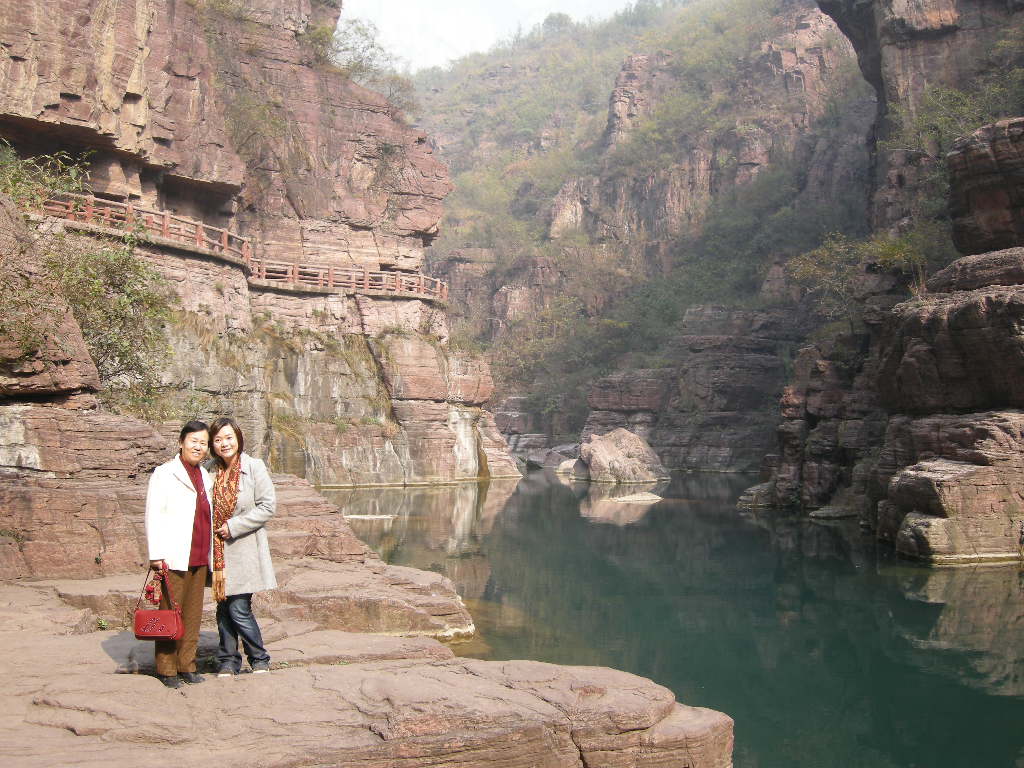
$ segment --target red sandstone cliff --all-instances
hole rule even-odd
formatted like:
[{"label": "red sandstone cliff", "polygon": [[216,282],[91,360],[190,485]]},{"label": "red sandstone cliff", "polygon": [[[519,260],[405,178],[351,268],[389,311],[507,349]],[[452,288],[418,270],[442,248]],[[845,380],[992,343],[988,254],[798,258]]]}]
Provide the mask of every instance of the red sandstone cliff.
[{"label": "red sandstone cliff", "polygon": [[[1015,382],[1021,344],[1017,320],[1022,275],[1021,246],[1020,118],[991,125],[957,141],[948,159],[955,244],[963,252],[979,255],[961,258],[930,279],[924,294],[900,304],[893,285],[881,275],[866,276],[862,294],[867,332],[804,348],[798,357],[796,375],[782,398],[781,455],[773,486],[775,500],[815,509],[818,516],[855,515],[903,554],[933,562],[1017,559],[1023,555],[1020,474],[1020,398]],[[977,74],[982,52],[1023,22],[1018,2],[939,2],[919,4],[876,2],[824,2],[820,4],[854,42],[862,70],[881,96],[877,135],[885,138],[893,109],[912,114],[927,86],[966,88]],[[872,218],[876,228],[900,227],[912,213],[922,158],[881,151],[877,156]]]},{"label": "red sandstone cliff", "polygon": [[[964,88],[977,74],[984,61],[984,54],[1003,37],[1008,29],[1020,23],[1021,4],[1015,0],[926,0],[922,3],[903,0],[819,0],[818,6],[833,19],[855,47],[862,73],[878,94],[878,118],[875,131],[876,139],[885,140],[891,133],[891,113],[899,107],[912,117],[925,90],[930,87]],[[873,228],[883,229],[904,223],[910,215],[925,158],[899,150],[881,150],[875,159],[875,187],[872,198]]]},{"label": "red sandstone cliff", "polygon": [[[0,20],[0,134],[22,152],[90,151],[91,189],[99,196],[186,216],[248,236],[262,261],[358,268],[417,277],[451,184],[423,134],[409,127],[383,97],[357,85],[318,59],[310,40],[319,29],[333,28],[339,11],[328,4],[303,0],[227,1],[142,0],[112,4],[70,0],[52,8],[24,3]],[[172,247],[154,241],[137,249],[167,278],[177,294],[180,310],[171,332],[175,353],[164,380],[174,412],[231,412],[242,417],[254,449],[272,458],[277,466],[325,483],[403,483],[517,474],[483,405],[491,394],[487,364],[450,352],[445,308],[415,297],[262,284],[242,264],[202,248]],[[160,428],[172,433],[174,417]]]}]

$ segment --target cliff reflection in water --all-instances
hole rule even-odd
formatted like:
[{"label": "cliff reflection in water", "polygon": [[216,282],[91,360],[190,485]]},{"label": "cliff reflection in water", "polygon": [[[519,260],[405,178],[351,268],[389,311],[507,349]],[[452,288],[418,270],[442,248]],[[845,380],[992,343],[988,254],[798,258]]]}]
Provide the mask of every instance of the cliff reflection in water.
[{"label": "cliff reflection in water", "polygon": [[1024,580],[1018,567],[929,569],[897,560],[853,525],[816,523],[769,514],[738,513],[732,505],[751,478],[708,474],[676,477],[662,502],[621,512],[606,489],[566,484],[536,473],[515,484],[466,485],[441,488],[334,492],[331,497],[350,515],[396,515],[390,519],[352,519],[354,530],[391,562],[440,571],[453,579],[474,615],[481,637],[460,652],[494,659],[531,658],[559,663],[609,665],[645,675],[673,689],[681,701],[726,711],[737,720],[735,766],[873,766],[1024,766]]}]

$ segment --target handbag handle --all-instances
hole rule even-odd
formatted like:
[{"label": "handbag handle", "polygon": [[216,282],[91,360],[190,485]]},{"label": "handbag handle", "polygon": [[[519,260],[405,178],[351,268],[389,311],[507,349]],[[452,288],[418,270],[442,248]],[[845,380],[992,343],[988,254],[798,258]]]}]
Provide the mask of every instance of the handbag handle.
[{"label": "handbag handle", "polygon": [[[167,577],[167,569],[165,568],[158,572],[164,585],[169,602],[172,610],[179,610],[179,606],[174,600],[169,580]],[[136,605],[137,611],[142,604],[145,593],[145,588],[150,580],[150,576],[148,572],[144,581],[143,587]]]}]

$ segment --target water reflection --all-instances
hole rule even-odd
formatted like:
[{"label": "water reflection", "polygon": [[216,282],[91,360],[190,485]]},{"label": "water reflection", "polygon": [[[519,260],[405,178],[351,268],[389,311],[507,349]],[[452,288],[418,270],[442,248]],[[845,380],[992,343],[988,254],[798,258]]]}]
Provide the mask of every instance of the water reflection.
[{"label": "water reflection", "polygon": [[634,671],[671,687],[683,702],[723,709],[737,719],[736,766],[748,768],[768,766],[1024,766],[1024,688],[1024,582],[1017,567],[929,570],[893,559],[851,523],[820,524],[768,514],[736,513],[731,503],[751,479],[718,474],[675,477],[664,499],[635,515],[600,513],[609,489],[583,489],[534,473],[518,484],[356,492],[336,499],[348,514],[394,514],[392,521],[352,520],[354,529],[390,561],[443,572],[455,581],[473,613],[482,638],[461,652],[488,658],[533,658],[560,663],[609,665]]}]

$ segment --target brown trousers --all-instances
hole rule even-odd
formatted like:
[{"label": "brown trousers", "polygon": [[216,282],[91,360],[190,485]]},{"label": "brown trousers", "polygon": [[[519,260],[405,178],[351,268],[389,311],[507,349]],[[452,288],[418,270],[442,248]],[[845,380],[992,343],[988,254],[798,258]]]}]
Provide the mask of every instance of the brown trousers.
[{"label": "brown trousers", "polygon": [[[184,571],[168,570],[167,575],[175,601],[181,606],[184,626],[184,635],[178,641],[156,641],[155,647],[156,674],[163,676],[172,676],[183,673],[196,671],[195,659],[203,605],[203,594],[207,578],[208,566],[196,566]],[[160,607],[169,609],[167,590],[163,588]]]}]

